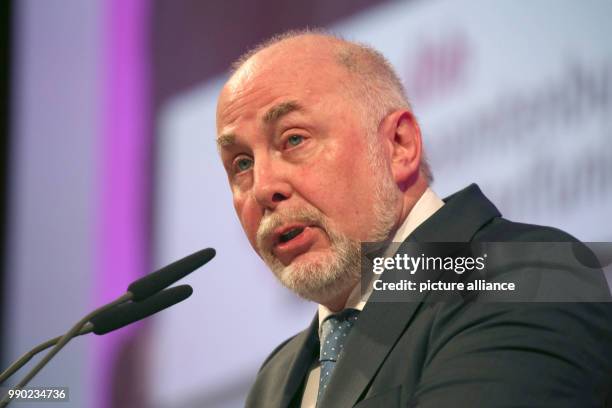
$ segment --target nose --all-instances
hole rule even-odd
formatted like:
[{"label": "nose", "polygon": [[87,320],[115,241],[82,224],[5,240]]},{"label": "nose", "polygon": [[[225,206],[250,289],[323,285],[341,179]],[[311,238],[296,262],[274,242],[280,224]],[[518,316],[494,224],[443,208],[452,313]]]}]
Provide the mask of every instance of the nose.
[{"label": "nose", "polygon": [[254,167],[254,181],[253,190],[256,201],[264,208],[269,210],[273,210],[282,202],[290,198],[292,193],[292,187],[288,180],[287,173],[282,166],[266,160],[256,160]]}]

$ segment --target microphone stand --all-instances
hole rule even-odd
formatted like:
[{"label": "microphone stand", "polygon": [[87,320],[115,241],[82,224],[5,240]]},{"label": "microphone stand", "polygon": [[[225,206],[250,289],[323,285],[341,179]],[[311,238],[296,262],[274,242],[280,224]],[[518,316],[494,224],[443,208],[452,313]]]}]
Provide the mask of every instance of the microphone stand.
[{"label": "microphone stand", "polygon": [[[4,371],[0,375],[0,385],[11,376],[20,368],[32,359],[35,355],[44,350],[58,343],[62,336],[58,336],[38,345],[31,350],[23,354],[23,355]],[[93,331],[94,327],[91,323],[87,323],[81,330],[78,334],[78,336],[82,335],[87,334]]]},{"label": "microphone stand", "polygon": [[[57,343],[33,369],[13,388],[16,389],[21,389],[26,386],[29,382],[65,345],[80,332],[83,327],[88,323],[91,318],[100,313],[130,300],[133,298],[133,294],[129,291],[115,300],[93,311],[84,317],[71,328],[67,333],[63,335]],[[0,402],[0,408],[4,408],[12,401],[7,392]]]}]

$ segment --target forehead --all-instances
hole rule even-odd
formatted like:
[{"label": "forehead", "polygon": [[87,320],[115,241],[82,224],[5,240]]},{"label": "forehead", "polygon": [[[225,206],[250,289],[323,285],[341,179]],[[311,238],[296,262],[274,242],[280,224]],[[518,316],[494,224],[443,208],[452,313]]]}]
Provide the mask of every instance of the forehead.
[{"label": "forehead", "polygon": [[218,131],[239,119],[260,119],[265,122],[269,117],[268,108],[283,103],[287,104],[271,114],[284,113],[283,109],[288,110],[296,110],[292,104],[307,108],[313,104],[341,94],[347,79],[348,72],[341,67],[330,55],[318,55],[296,56],[289,54],[278,53],[273,55],[258,55],[245,63],[230,79],[225,85],[220,95],[217,107],[217,125]]}]

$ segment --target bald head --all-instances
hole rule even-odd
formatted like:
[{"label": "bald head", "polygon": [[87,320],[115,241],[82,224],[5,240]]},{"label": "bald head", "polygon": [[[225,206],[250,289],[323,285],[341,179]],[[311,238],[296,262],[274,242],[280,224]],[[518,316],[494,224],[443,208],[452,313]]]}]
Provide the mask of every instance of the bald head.
[{"label": "bald head", "polygon": [[289,31],[272,37],[260,43],[242,55],[231,64],[232,72],[236,72],[249,60],[256,55],[261,54],[266,55],[267,52],[277,52],[284,49],[294,51],[298,50],[308,54],[308,53],[321,55],[325,54],[332,55],[334,51],[338,51],[342,45],[347,42],[338,37],[318,31],[303,30],[301,31]]},{"label": "bald head", "polygon": [[333,64],[343,69],[346,78],[342,82],[353,97],[364,105],[364,113],[377,125],[381,118],[393,109],[411,109],[401,81],[390,64],[382,54],[367,45],[347,41],[337,36],[321,31],[304,30],[302,31],[290,31],[273,37],[257,46],[240,57],[232,66],[234,74],[239,74],[242,68],[250,70],[259,62],[267,61],[271,57],[280,55],[293,66],[307,60],[317,60],[320,69],[325,64]]},{"label": "bald head", "polygon": [[[412,111],[401,81],[390,64],[380,52],[366,45],[348,41],[324,31],[310,30],[288,31],[261,43],[243,55],[232,64],[232,75],[221,96],[228,91],[234,91],[255,77],[262,78],[275,75],[280,71],[292,73],[294,81],[308,81],[308,75],[317,76],[327,75],[331,78],[330,82],[346,95],[346,100],[355,104],[354,108],[359,111],[362,122],[369,135],[375,134],[382,119],[391,112],[400,109]],[[428,164],[423,156],[421,171],[430,183],[433,179]]]}]

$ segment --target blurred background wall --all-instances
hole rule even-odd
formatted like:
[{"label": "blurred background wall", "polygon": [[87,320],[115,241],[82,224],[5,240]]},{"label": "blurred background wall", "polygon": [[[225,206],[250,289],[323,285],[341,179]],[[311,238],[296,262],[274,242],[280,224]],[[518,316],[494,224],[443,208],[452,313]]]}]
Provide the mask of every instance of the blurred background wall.
[{"label": "blurred background wall", "polygon": [[299,300],[282,288],[250,248],[235,217],[224,173],[216,154],[214,116],[216,98],[232,60],[271,34],[294,28],[324,26],[350,39],[368,43],[383,52],[400,73],[419,120],[435,178],[434,189],[442,197],[476,181],[508,219],[557,226],[586,241],[611,241],[609,222],[612,205],[612,53],[609,2],[442,0],[399,1],[383,0],[248,1],[150,0],[22,0],[3,3],[4,56],[1,83],[8,87],[3,100],[3,144],[6,148],[2,199],[4,223],[2,271],[2,367],[33,346],[64,331],[89,310],[119,295],[131,280],[199,248],[213,246],[219,253],[211,263],[184,280],[196,289],[192,298],[144,323],[98,338],[76,338],[32,383],[70,387],[70,407],[240,407],[261,362],[275,346],[307,325],[317,307]]}]

